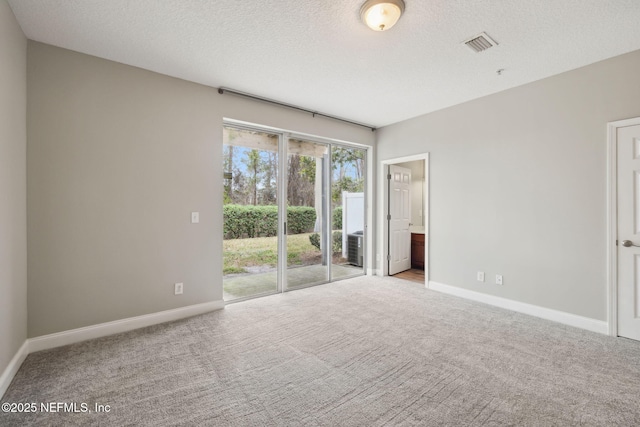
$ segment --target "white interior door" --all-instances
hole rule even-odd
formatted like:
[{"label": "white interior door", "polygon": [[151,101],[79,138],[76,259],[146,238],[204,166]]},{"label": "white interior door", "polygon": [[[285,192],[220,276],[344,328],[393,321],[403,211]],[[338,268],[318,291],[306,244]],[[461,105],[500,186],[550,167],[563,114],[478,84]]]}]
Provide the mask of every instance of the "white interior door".
[{"label": "white interior door", "polygon": [[411,268],[411,235],[409,230],[411,215],[411,170],[390,164],[389,169],[389,217],[389,276],[407,270]]},{"label": "white interior door", "polygon": [[618,222],[618,293],[617,297],[618,317],[618,335],[640,341],[640,125],[618,128],[617,133],[617,178],[618,198],[617,202]]}]

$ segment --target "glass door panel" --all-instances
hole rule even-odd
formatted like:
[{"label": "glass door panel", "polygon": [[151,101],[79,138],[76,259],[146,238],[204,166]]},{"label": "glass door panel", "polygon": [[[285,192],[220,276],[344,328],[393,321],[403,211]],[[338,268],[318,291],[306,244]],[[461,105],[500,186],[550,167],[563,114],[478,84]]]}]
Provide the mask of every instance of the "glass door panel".
[{"label": "glass door panel", "polygon": [[326,282],[329,280],[330,248],[328,241],[328,233],[329,221],[325,218],[328,208],[329,178],[328,174],[329,160],[329,146],[321,143],[290,138],[287,144],[287,183],[286,244],[287,260],[286,285],[288,290]]},{"label": "glass door panel", "polygon": [[225,301],[258,296],[278,292],[278,232],[279,216],[277,195],[278,193],[279,135],[263,132],[224,126],[223,131],[223,159],[224,181],[223,206],[224,217],[223,236],[223,288]]},{"label": "glass door panel", "polygon": [[332,146],[332,187],[331,196],[332,228],[334,252],[332,259],[331,278],[333,280],[364,274],[365,244],[364,240],[365,230],[365,170],[366,151],[362,149],[340,146]]}]

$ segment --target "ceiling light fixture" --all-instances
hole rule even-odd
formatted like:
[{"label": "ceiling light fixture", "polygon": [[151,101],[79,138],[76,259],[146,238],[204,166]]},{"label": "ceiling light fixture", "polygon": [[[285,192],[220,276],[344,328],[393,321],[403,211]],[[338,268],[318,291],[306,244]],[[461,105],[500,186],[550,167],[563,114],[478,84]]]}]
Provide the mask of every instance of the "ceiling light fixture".
[{"label": "ceiling light fixture", "polygon": [[404,11],[405,5],[403,0],[367,0],[362,6],[360,12],[362,19],[368,27],[375,31],[384,31],[389,29],[395,25]]}]

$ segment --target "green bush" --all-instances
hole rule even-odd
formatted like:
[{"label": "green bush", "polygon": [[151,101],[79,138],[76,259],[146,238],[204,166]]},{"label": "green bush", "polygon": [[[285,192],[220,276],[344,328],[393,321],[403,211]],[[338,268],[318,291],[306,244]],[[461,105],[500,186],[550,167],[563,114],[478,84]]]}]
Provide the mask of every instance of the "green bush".
[{"label": "green bush", "polygon": [[277,233],[277,227],[278,211],[277,206],[227,205],[223,205],[224,227],[223,231],[225,238],[229,238],[234,239],[246,237],[264,237],[275,236]]},{"label": "green bush", "polygon": [[333,231],[333,242],[332,247],[333,253],[337,253],[342,252],[342,231]]},{"label": "green bush", "polygon": [[[267,206],[237,205],[229,204],[223,206],[224,225],[223,231],[225,239],[232,239],[262,237],[269,237],[277,235],[278,226],[278,210],[277,206]],[[287,230],[289,234],[296,234],[309,232],[313,231],[316,217],[315,209],[311,207],[289,207],[287,214]]]},{"label": "green bush", "polygon": [[342,226],[343,208],[342,206],[338,206],[333,210],[332,217],[332,224],[333,230],[342,230]]},{"label": "green bush", "polygon": [[287,208],[287,234],[296,234],[305,233],[313,231],[316,219],[316,213],[315,208],[311,207],[291,206]]},{"label": "green bush", "polygon": [[318,233],[314,233],[309,235],[309,239],[311,244],[319,250],[320,250],[320,237]]},{"label": "green bush", "polygon": [[[342,252],[342,231],[333,231],[332,240],[332,249],[333,253],[338,253]],[[314,233],[308,236],[311,244],[319,250],[321,245],[320,242],[320,237],[318,233]]]}]

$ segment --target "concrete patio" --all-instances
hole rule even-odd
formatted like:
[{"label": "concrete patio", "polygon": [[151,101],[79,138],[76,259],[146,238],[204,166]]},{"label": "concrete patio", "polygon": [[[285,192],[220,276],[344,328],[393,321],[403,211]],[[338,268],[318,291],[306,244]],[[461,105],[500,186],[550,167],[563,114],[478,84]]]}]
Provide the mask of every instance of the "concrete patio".
[{"label": "concrete patio", "polygon": [[[277,272],[274,270],[262,273],[250,273],[239,275],[232,275],[223,277],[223,284],[224,300],[229,301],[250,296],[255,296],[277,292]],[[322,265],[310,265],[308,266],[301,266],[289,267],[286,272],[287,276],[288,289],[293,289],[326,282],[326,271],[327,267]],[[356,276],[363,274],[363,268],[347,264],[332,264],[332,276],[333,280]]]}]

